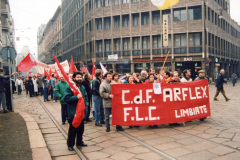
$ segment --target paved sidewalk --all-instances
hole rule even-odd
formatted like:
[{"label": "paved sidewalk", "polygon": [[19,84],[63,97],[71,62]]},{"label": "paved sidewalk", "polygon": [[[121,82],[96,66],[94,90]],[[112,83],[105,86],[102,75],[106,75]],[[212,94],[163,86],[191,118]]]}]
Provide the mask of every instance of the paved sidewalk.
[{"label": "paved sidewalk", "polygon": [[[212,116],[203,122],[198,120],[187,123],[185,127],[181,126],[177,127],[170,127],[166,125],[162,125],[157,129],[150,129],[145,126],[138,128],[129,129],[128,127],[125,127],[125,133],[156,149],[155,152],[143,145],[114,130],[108,133],[105,132],[106,126],[98,127],[94,126],[94,122],[87,123],[85,126],[84,141],[89,146],[80,149],[88,159],[139,159],[167,159],[162,155],[159,152],[166,154],[174,159],[184,159],[188,160],[207,159],[240,159],[240,109],[238,105],[240,101],[238,97],[240,90],[240,86],[238,82],[234,88],[231,84],[225,86],[226,95],[232,99],[228,102],[226,102],[221,94],[218,97],[219,101],[212,101],[216,90],[214,85],[210,85],[210,100]],[[47,145],[53,159],[66,158],[63,156],[76,156],[72,159],[78,159],[75,153],[67,151],[66,144],[66,140],[57,137],[56,135],[61,136],[51,120],[43,112],[41,107],[36,98],[23,97],[17,100],[19,105],[17,108],[22,111],[27,112],[33,116],[42,130]],[[60,125],[61,123],[61,107],[59,103],[55,103],[51,102],[43,102],[52,115],[56,118]],[[47,142],[50,135],[54,137],[51,141],[51,143]],[[62,127],[68,132],[68,123]],[[55,144],[56,145],[54,149],[50,147]],[[39,98],[43,101],[42,97]]]}]

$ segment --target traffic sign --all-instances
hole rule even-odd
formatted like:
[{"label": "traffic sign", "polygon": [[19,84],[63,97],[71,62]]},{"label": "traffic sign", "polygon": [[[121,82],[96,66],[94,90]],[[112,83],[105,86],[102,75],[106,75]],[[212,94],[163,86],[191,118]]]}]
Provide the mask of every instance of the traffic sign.
[{"label": "traffic sign", "polygon": [[2,48],[1,52],[1,56],[4,61],[8,61],[8,49],[10,52],[10,60],[12,61],[16,58],[17,54],[15,49],[12,47],[6,47]]},{"label": "traffic sign", "polygon": [[208,58],[205,62],[206,64],[210,64],[210,60]]}]

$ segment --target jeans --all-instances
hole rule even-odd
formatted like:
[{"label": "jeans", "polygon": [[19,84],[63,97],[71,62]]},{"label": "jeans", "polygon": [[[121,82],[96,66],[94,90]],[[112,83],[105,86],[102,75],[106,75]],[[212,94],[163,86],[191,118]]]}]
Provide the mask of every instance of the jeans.
[{"label": "jeans", "polygon": [[110,128],[110,117],[109,117],[111,113],[111,108],[104,108],[105,114],[105,124],[107,128]]},{"label": "jeans", "polygon": [[61,104],[61,109],[62,119],[62,123],[65,123],[67,116],[68,118],[67,109],[67,104]]},{"label": "jeans", "polygon": [[21,94],[22,88],[21,90],[21,85],[18,85],[18,94]]},{"label": "jeans", "polygon": [[54,101],[57,100],[55,96],[55,90],[53,88],[52,92],[52,96]]},{"label": "jeans", "polygon": [[46,88],[44,88],[44,101],[47,100],[48,100],[48,89]]},{"label": "jeans", "polygon": [[3,109],[3,111],[6,111],[7,110],[6,101],[5,92],[0,92],[0,108],[2,103]]},{"label": "jeans", "polygon": [[103,102],[101,97],[99,96],[93,95],[94,104],[95,112],[95,124],[97,124],[100,122],[98,121],[103,122],[104,122],[104,115]]},{"label": "jeans", "polygon": [[[72,123],[73,119],[69,120],[67,121],[69,121],[69,125],[68,138],[67,143],[68,147],[73,147],[75,144],[75,138],[77,142],[76,141],[76,145],[81,145],[83,143],[82,138],[83,140],[84,126],[84,121],[82,121],[80,125],[76,128],[72,126]],[[77,135],[77,139],[76,137]]]}]

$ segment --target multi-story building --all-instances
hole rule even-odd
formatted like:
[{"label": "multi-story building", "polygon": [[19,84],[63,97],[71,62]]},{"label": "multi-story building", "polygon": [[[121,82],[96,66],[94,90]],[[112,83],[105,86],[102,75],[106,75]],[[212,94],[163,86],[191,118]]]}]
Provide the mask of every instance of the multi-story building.
[{"label": "multi-story building", "polygon": [[[0,50],[4,47],[9,46],[15,48],[15,34],[14,25],[14,21],[10,13],[10,9],[9,2],[8,0],[1,0],[0,7],[1,14],[0,23]],[[0,68],[3,68],[6,73],[7,71],[8,73],[9,69],[8,65],[9,66],[7,61],[3,61],[3,60],[0,55]],[[15,61],[11,61],[12,65],[15,66],[16,62]],[[14,72],[14,69],[13,70]]]},{"label": "multi-story building", "polygon": [[[62,0],[63,52],[63,59],[69,59],[72,55],[76,64],[83,60],[91,69],[92,59],[103,64],[113,64],[107,61],[108,55],[117,54],[119,59],[116,63],[116,72],[139,72],[143,69],[149,69],[151,68],[160,69],[167,54],[170,50],[170,55],[166,63],[165,68],[172,71],[177,70],[181,72],[185,69],[190,69],[194,78],[199,69],[206,69],[207,74],[212,77],[215,77],[217,69],[225,69],[228,77],[233,72],[237,72],[239,75],[240,27],[230,16],[230,8],[229,1],[225,0],[180,0],[179,3],[166,10],[160,10],[152,4],[150,0],[95,0]],[[163,26],[163,15],[168,15],[168,46],[164,48],[162,44]]]},{"label": "multi-story building", "polygon": [[62,21],[61,10],[61,6],[59,6],[53,16],[46,25],[42,25],[39,27],[38,34],[38,58],[41,62],[49,64],[54,63],[53,55],[57,56],[61,62],[62,50]]}]

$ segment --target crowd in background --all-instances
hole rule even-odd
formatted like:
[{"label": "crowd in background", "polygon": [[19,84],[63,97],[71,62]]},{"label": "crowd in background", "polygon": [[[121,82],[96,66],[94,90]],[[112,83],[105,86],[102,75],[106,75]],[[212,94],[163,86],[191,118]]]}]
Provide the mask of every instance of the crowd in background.
[{"label": "crowd in background", "polygon": [[[27,94],[31,97],[43,95],[44,102],[50,101],[49,94],[54,103],[60,101],[62,118],[62,126],[67,122],[69,123],[68,141],[67,143],[70,151],[72,150],[75,143],[75,137],[77,137],[76,142],[77,146],[88,146],[82,141],[82,137],[84,130],[84,124],[93,121],[96,127],[101,127],[105,124],[106,128],[106,132],[110,132],[111,103],[114,96],[111,92],[111,85],[118,84],[138,84],[161,83],[161,84],[168,83],[177,83],[193,81],[191,77],[191,72],[188,70],[184,70],[181,74],[177,71],[171,72],[162,70],[158,73],[156,73],[155,69],[150,69],[149,72],[142,70],[141,73],[133,73],[122,76],[110,69],[109,71],[103,74],[102,69],[97,69],[94,76],[86,72],[82,72],[78,71],[68,74],[69,78],[73,80],[81,92],[81,94],[75,96],[62,75],[59,76],[59,80],[53,73],[50,79],[45,76],[40,75],[31,77],[19,77],[14,84],[13,93],[16,89],[18,94],[21,94],[25,88]],[[77,103],[79,98],[83,98],[85,103],[85,111],[84,118],[80,125],[76,128],[72,126],[72,123],[76,110]],[[216,83],[217,91],[214,100],[218,100],[216,96],[221,92],[227,101],[231,100],[224,94],[223,83],[227,83],[223,77],[225,71],[221,70]],[[206,79],[204,70],[200,70],[198,76],[194,80],[199,80]],[[235,85],[237,77],[233,72],[232,78],[233,86]],[[120,126],[116,126],[116,131],[124,131],[124,129]],[[3,78],[7,81],[5,76],[1,75],[1,69],[0,72],[0,85]],[[8,112],[6,108],[3,104],[4,113]],[[157,124],[149,127],[152,128],[158,128]],[[4,97],[0,94],[0,100],[3,100]],[[6,91],[6,98],[9,97]],[[92,112],[93,117],[89,118]],[[8,86],[5,90],[10,90]],[[3,92],[0,87],[0,93]],[[10,83],[4,83],[8,85]],[[178,125],[177,123],[172,125]],[[128,126],[131,128],[134,126]]]}]

